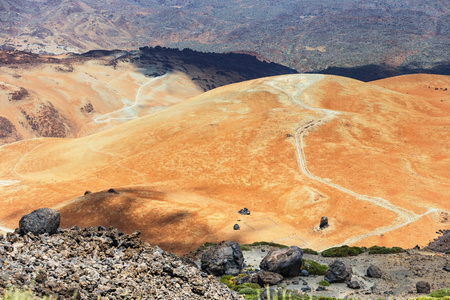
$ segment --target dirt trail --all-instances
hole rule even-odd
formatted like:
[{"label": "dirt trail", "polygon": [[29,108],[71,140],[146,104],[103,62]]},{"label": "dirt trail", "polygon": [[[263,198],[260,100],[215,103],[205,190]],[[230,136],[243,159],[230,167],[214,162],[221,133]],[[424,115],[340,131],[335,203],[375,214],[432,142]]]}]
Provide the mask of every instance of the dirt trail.
[{"label": "dirt trail", "polygon": [[430,208],[426,213],[419,215],[411,211],[392,204],[387,200],[382,198],[359,194],[351,190],[319,177],[313,174],[308,170],[306,157],[304,150],[304,135],[312,128],[324,124],[326,120],[333,119],[344,112],[336,111],[312,107],[301,101],[300,98],[307,88],[321,80],[324,76],[323,75],[307,76],[309,82],[298,84],[295,94],[290,93],[287,89],[277,86],[277,83],[285,83],[291,81],[288,76],[281,79],[276,79],[268,83],[268,85],[290,97],[293,102],[307,109],[323,114],[323,117],[308,123],[300,127],[296,131],[295,137],[298,161],[300,170],[304,175],[313,180],[319,182],[350,195],[361,201],[367,201],[392,212],[396,213],[398,217],[396,223],[389,226],[381,227],[369,233],[357,236],[350,237],[342,243],[334,246],[339,246],[354,243],[370,236],[382,234],[394,230],[398,229],[418,220],[424,216],[431,213],[436,213],[441,211],[435,208]]},{"label": "dirt trail", "polygon": [[156,77],[141,85],[136,93],[135,99],[134,103],[130,106],[127,106],[115,111],[107,113],[98,117],[94,118],[94,123],[104,123],[109,122],[112,120],[130,120],[138,118],[136,117],[106,117],[121,112],[125,112],[123,111],[129,110],[138,105],[138,101],[140,93],[142,88],[158,80],[165,78],[168,74],[167,72],[167,74],[157,77]]}]

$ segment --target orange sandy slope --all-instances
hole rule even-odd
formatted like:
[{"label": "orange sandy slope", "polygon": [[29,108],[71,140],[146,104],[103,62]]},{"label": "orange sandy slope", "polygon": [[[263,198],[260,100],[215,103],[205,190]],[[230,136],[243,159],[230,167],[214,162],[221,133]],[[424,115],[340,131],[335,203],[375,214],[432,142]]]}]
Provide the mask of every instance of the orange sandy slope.
[{"label": "orange sandy slope", "polygon": [[[216,89],[147,116],[86,137],[75,139],[45,139],[29,140],[0,147],[0,180],[16,180],[21,182],[0,187],[0,226],[15,228],[22,215],[40,207],[53,207],[62,210],[62,226],[114,225],[127,232],[140,230],[144,239],[176,253],[186,253],[207,241],[216,242],[233,239],[239,242],[270,241],[320,250],[342,243],[412,247],[426,244],[438,229],[450,229],[448,214],[450,210],[450,99],[449,92],[427,89],[434,84],[450,87],[450,77],[423,75],[405,76],[372,83],[365,83],[341,77],[316,75],[290,75],[244,82]],[[321,216],[328,216],[331,226],[323,231],[316,230]],[[236,212],[245,206],[252,211],[251,216],[241,216]],[[305,174],[301,168],[302,144],[304,162],[309,173]],[[415,91],[408,94],[401,87],[406,85]],[[240,223],[241,231],[232,230],[234,223]],[[106,193],[109,188],[115,188],[120,194]],[[92,194],[83,197],[84,190],[91,190]]]},{"label": "orange sandy slope", "polygon": [[[71,71],[65,71],[60,68],[68,68],[62,64],[51,64],[21,65],[14,67],[0,66],[0,116],[7,118],[13,123],[22,139],[27,139],[39,137],[38,133],[32,130],[21,110],[33,115],[41,109],[41,104],[51,103],[64,123],[69,127],[69,133],[66,137],[82,137],[124,123],[127,119],[141,117],[153,111],[161,109],[202,93],[201,89],[184,74],[178,73],[172,73],[157,80],[140,73],[133,64],[125,63],[120,63],[114,68],[108,65],[106,59],[74,63]],[[9,92],[23,88],[28,91],[29,95],[18,101],[10,101]],[[83,109],[88,104],[92,105],[93,111],[88,113]]]}]

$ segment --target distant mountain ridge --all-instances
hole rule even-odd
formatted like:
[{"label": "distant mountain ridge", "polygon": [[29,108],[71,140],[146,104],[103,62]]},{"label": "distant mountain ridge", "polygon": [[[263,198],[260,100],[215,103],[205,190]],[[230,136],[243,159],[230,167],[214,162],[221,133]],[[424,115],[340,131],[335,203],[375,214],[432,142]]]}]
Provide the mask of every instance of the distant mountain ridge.
[{"label": "distant mountain ridge", "polygon": [[107,3],[90,0],[0,0],[0,46],[5,49],[16,49],[37,52],[61,53],[68,51],[83,52],[93,49],[136,49],[143,46],[162,46],[193,49],[208,52],[253,51],[272,61],[285,65],[302,72],[316,72],[332,68],[351,68],[369,65],[386,65],[393,68],[428,70],[450,62],[450,8],[446,0],[423,1],[415,0],[400,1],[394,0],[378,0],[369,2],[361,0],[345,0],[337,2],[330,0],[317,1],[295,0],[274,1],[260,0],[256,6],[254,1],[246,0],[219,1],[215,0],[181,1],[143,0],[112,0]]}]

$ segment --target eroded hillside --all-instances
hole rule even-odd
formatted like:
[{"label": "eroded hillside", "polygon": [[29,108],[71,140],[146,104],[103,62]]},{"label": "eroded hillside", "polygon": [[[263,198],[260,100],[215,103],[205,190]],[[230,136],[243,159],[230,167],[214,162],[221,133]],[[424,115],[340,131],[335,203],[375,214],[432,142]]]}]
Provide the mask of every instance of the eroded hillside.
[{"label": "eroded hillside", "polygon": [[90,51],[81,55],[68,54],[59,56],[41,56],[25,52],[7,51],[0,52],[0,144],[9,143],[23,139],[42,137],[80,137],[100,131],[167,107],[208,90],[224,85],[245,80],[272,75],[291,73],[295,71],[280,65],[264,63],[249,55],[203,53],[187,50],[182,51],[158,47],[152,48],[145,47],[140,50],[132,51]]},{"label": "eroded hillside", "polygon": [[[23,214],[40,207],[53,207],[61,210],[63,226],[112,225],[126,231],[141,230],[144,239],[173,252],[184,253],[207,241],[235,240],[242,242],[266,240],[320,250],[340,243],[410,247],[428,244],[438,229],[448,229],[450,166],[449,114],[450,100],[448,90],[433,90],[427,86],[450,87],[449,77],[421,75],[400,77],[370,84],[340,77],[317,75],[289,75],[238,83],[213,90],[149,115],[92,135],[76,139],[38,139],[0,147],[0,178],[5,184],[0,189],[1,206],[10,208],[0,212],[1,226],[13,228]],[[329,217],[330,226],[323,230],[317,230],[321,216]],[[398,90],[396,81],[411,87],[411,92]],[[240,215],[236,213],[245,206],[252,215]],[[235,223],[240,224],[241,230],[232,230]]]}]

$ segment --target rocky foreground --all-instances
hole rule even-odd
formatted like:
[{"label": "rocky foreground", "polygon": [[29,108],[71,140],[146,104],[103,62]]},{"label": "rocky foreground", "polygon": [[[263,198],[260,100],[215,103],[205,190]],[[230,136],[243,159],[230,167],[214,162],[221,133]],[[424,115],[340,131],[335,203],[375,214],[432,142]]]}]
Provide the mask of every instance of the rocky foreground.
[{"label": "rocky foreground", "polygon": [[141,241],[138,232],[128,235],[116,229],[101,227],[78,228],[74,227],[70,229],[58,229],[56,233],[51,235],[47,233],[36,235],[30,232],[22,236],[18,231],[0,237],[0,296],[9,285],[29,286],[35,295],[51,295],[60,299],[69,299],[76,293],[78,299],[95,299],[99,296],[103,299],[135,299],[139,298],[144,299],[239,299],[238,295],[216,280],[214,276],[208,275],[194,267],[185,264],[176,256],[165,252],[157,246],[153,247]]},{"label": "rocky foreground", "polygon": [[[56,209],[40,209],[22,217],[15,232],[0,236],[0,296],[11,286],[26,287],[37,296],[49,295],[57,299],[243,299],[244,294],[252,299],[268,299],[268,291],[272,294],[288,292],[292,299],[309,299],[310,295],[324,299],[348,298],[357,299],[378,299],[384,297],[399,299],[407,299],[450,287],[450,265],[449,248],[449,231],[442,231],[441,237],[430,243],[429,248],[436,251],[422,251],[418,248],[406,250],[396,247],[390,249],[381,247],[362,248],[346,246],[328,249],[320,255],[314,250],[263,242],[250,245],[240,245],[233,241],[225,241],[217,245],[206,245],[182,258],[167,253],[157,246],[152,246],[139,238],[140,232],[125,234],[114,228],[96,227],[79,228],[75,226],[69,229],[59,228],[60,214]],[[388,256],[380,253],[395,253]]]}]

